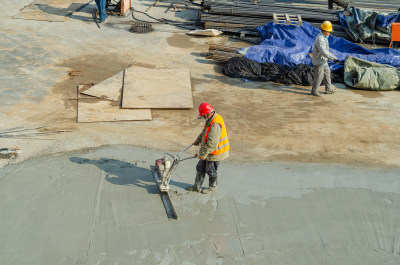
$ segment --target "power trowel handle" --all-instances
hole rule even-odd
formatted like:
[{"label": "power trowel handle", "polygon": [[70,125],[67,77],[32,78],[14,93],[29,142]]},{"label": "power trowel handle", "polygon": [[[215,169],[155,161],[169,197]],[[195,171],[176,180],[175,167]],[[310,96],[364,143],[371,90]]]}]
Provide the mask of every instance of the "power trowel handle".
[{"label": "power trowel handle", "polygon": [[192,146],[194,144],[192,144],[187,147],[182,151],[176,155],[178,157],[184,152]]}]

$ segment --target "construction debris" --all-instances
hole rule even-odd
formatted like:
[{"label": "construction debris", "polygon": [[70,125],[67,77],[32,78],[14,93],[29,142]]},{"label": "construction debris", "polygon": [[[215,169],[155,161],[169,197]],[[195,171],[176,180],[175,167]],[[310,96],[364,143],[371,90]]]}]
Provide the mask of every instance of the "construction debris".
[{"label": "construction debris", "polygon": [[43,126],[34,128],[28,129],[23,128],[25,127],[17,127],[9,129],[1,130],[0,133],[0,138],[29,138],[37,136],[51,135],[56,134],[67,132],[71,132],[73,130],[66,129],[68,130],[52,130],[46,127],[46,126]]},{"label": "construction debris", "polygon": [[200,30],[202,29],[198,29],[188,32],[189,35],[193,35],[202,36],[212,37],[217,36],[223,33],[224,32],[214,29],[208,29]]},{"label": "construction debris", "polygon": [[207,59],[210,59],[218,61],[223,61],[223,62],[227,61],[231,58],[236,57],[242,57],[243,55],[239,53],[236,52],[244,47],[231,46],[230,44],[229,46],[220,44],[216,44],[210,43],[209,46],[209,51],[206,56]]},{"label": "construction debris", "polygon": [[0,148],[0,159],[13,159],[17,157],[20,151],[20,149],[18,148]]}]

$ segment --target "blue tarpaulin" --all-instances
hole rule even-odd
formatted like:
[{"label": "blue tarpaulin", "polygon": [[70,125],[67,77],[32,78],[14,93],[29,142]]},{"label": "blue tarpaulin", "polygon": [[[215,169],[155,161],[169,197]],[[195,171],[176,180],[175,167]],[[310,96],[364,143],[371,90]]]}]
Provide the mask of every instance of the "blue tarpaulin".
[{"label": "blue tarpaulin", "polygon": [[[321,31],[304,21],[302,26],[291,25],[275,24],[271,21],[265,25],[257,28],[262,41],[259,45],[252,46],[247,51],[245,57],[260,63],[266,62],[292,66],[303,63],[304,64],[312,65],[312,61],[309,55],[312,51],[315,38]],[[328,61],[330,68],[334,71],[343,68],[343,64],[347,56],[351,56],[373,62],[390,65],[396,67],[400,66],[400,51],[390,48],[386,48],[369,50],[347,40],[337,37],[331,35],[329,38],[330,52],[334,54],[338,59],[338,61]]]}]

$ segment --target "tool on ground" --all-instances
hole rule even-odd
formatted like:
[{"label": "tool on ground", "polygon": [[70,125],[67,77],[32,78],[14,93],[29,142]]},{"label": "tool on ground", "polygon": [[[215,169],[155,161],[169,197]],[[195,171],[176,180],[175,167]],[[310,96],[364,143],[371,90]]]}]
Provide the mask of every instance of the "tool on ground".
[{"label": "tool on ground", "polygon": [[97,21],[97,18],[96,11],[95,9],[92,13],[93,20],[94,20],[98,28],[100,28],[100,26]]},{"label": "tool on ground", "polygon": [[170,190],[169,183],[171,179],[172,175],[172,174],[175,170],[178,164],[182,161],[198,157],[195,155],[181,159],[180,160],[180,155],[192,146],[192,144],[176,155],[171,155],[173,154],[165,153],[168,155],[173,159],[171,160],[166,157],[156,160],[156,167],[159,174],[161,178],[160,183],[160,190],[164,192],[168,192]]},{"label": "tool on ground", "polygon": [[145,10],[145,12],[147,12],[159,2],[161,0],[156,0],[152,5]]},{"label": "tool on ground", "polygon": [[154,29],[151,23],[139,21],[136,21],[135,23],[134,21],[131,27],[130,32],[135,33],[147,33],[155,30]]},{"label": "tool on ground", "polygon": [[0,158],[5,159],[13,159],[17,157],[20,152],[20,149],[18,148],[0,148]]},{"label": "tool on ground", "polygon": [[[180,159],[180,155],[190,148],[194,144],[191,144],[183,150],[177,154],[173,155],[168,153],[165,154],[164,157],[155,161],[155,167],[152,167],[152,173],[156,183],[160,191],[160,196],[164,205],[168,218],[173,219],[178,219],[178,217],[172,203],[169,193],[170,188],[169,183],[171,179],[173,173],[177,167],[180,162],[186,160],[198,157],[198,155],[196,154],[192,156]],[[170,156],[172,158],[167,158],[166,154]]]}]

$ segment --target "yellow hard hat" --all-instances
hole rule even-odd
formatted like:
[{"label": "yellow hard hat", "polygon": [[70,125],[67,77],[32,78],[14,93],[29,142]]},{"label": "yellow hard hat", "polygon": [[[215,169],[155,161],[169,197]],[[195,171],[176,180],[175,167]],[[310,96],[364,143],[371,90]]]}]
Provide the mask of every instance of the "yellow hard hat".
[{"label": "yellow hard hat", "polygon": [[333,31],[332,24],[330,21],[324,21],[321,25],[321,29],[328,32],[332,32]]}]

